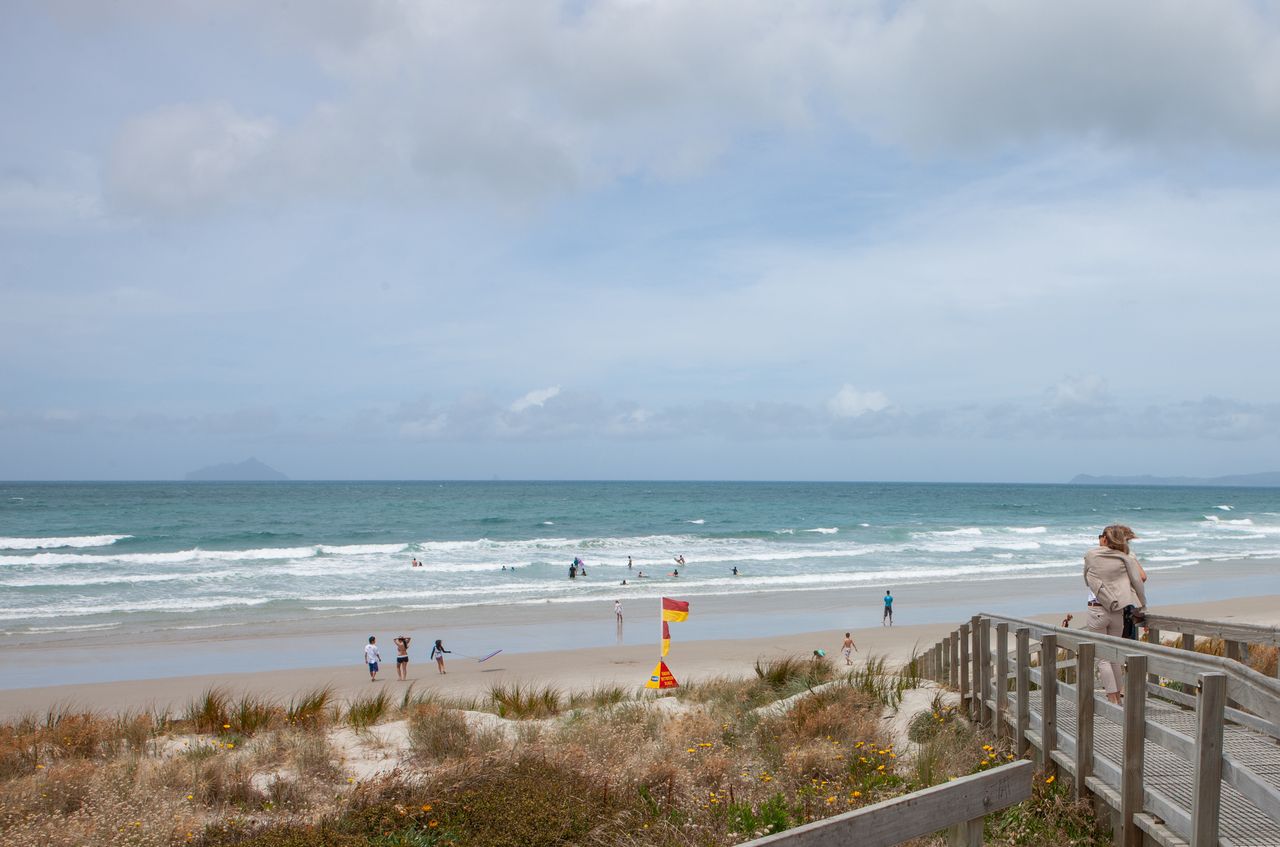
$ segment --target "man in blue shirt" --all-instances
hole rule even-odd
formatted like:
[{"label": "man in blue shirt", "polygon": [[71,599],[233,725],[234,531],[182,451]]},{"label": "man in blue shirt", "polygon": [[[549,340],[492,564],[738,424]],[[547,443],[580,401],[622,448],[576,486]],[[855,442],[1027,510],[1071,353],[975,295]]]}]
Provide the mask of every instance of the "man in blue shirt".
[{"label": "man in blue shirt", "polygon": [[884,607],[882,618],[882,626],[885,625],[892,626],[893,622],[893,598],[890,591],[887,589],[883,599]]}]

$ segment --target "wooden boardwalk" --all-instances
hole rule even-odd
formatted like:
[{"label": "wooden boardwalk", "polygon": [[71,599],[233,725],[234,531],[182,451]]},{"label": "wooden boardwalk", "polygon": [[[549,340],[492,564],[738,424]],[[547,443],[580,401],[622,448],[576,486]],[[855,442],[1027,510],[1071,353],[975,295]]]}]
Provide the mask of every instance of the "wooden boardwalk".
[{"label": "wooden boardwalk", "polygon": [[[1156,844],[1167,847],[1280,847],[1280,683],[1234,660],[1248,655],[1249,644],[1276,645],[1280,636],[1275,628],[1169,618],[1159,619],[1165,633],[1182,632],[1182,646],[1193,649],[1196,635],[1229,638],[1227,658],[995,615],[978,615],[922,655],[924,675],[958,688],[970,717],[1013,741],[1019,753],[1031,749],[1047,771],[1053,771],[1112,810],[1116,844],[1128,847]],[[1094,658],[1125,665],[1125,707],[1112,705],[1095,689]],[[1077,657],[1086,664],[1081,675]]]},{"label": "wooden boardwalk", "polygon": [[[1143,782],[1146,809],[1176,809],[1175,815],[1192,808],[1194,786],[1193,772],[1181,756],[1148,739],[1145,750]],[[1280,847],[1280,822],[1273,820],[1225,781],[1222,786],[1219,838],[1223,847]],[[1224,751],[1280,791],[1280,747],[1273,740],[1252,731],[1228,725],[1224,729]],[[1122,726],[1105,718],[1094,718],[1094,774],[1118,795],[1120,790],[1124,745]],[[1193,741],[1196,734],[1196,715],[1192,712],[1149,698],[1147,702],[1147,719]],[[1060,691],[1057,707],[1059,747],[1064,755],[1056,757],[1057,763],[1070,769],[1075,753],[1075,736],[1067,730],[1076,725],[1074,696],[1064,697]],[[1032,731],[1038,736],[1042,729],[1042,691],[1031,692],[1032,710]]]}]

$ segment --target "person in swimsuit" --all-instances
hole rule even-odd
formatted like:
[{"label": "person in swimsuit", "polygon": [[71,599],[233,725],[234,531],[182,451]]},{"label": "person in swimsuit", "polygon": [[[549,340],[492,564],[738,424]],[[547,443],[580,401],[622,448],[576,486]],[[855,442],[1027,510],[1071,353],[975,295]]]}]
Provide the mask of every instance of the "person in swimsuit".
[{"label": "person in swimsuit", "polygon": [[446,674],[443,655],[450,652],[443,648],[441,639],[437,639],[434,644],[428,658],[434,658],[437,664],[439,674]]},{"label": "person in swimsuit", "polygon": [[400,636],[395,638],[393,642],[397,648],[396,669],[398,679],[402,681],[407,680],[407,672],[409,659],[408,654],[408,649],[411,637],[407,636]]},{"label": "person in swimsuit", "polygon": [[847,665],[852,665],[851,652],[857,649],[854,641],[851,636],[851,632],[846,632],[843,641],[841,651]]}]

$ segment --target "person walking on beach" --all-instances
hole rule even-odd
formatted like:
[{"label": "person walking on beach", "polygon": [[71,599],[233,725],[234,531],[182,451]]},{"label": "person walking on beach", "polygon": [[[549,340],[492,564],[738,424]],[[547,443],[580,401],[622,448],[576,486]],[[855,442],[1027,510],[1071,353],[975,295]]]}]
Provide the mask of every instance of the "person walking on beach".
[{"label": "person walking on beach", "polygon": [[851,653],[857,649],[854,641],[851,636],[851,632],[846,632],[842,644],[841,651],[847,665],[852,665]]},{"label": "person walking on beach", "polygon": [[[1086,630],[1119,637],[1123,635],[1126,608],[1132,613],[1144,609],[1146,605],[1144,585],[1147,575],[1129,549],[1129,541],[1137,537],[1133,530],[1123,525],[1111,525],[1106,527],[1098,537],[1099,545],[1085,552],[1083,576],[1090,592]],[[1114,662],[1098,660],[1099,673],[1108,701],[1119,705],[1123,696],[1120,691],[1121,669]]]},{"label": "person walking on beach", "polygon": [[434,658],[437,664],[439,674],[445,674],[444,654],[452,652],[444,649],[442,643],[442,639],[437,639],[434,644],[428,658]]},{"label": "person walking on beach", "polygon": [[883,602],[882,627],[887,624],[890,628],[893,624],[893,598],[890,591],[886,590]]},{"label": "person walking on beach", "polygon": [[380,654],[376,645],[376,636],[370,636],[367,644],[364,648],[364,658],[369,670],[371,682],[376,681],[376,677],[379,670]]},{"label": "person walking on beach", "polygon": [[623,607],[619,598],[614,602],[614,609],[617,622],[620,627],[623,622]]},{"label": "person walking on beach", "polygon": [[406,636],[398,636],[393,641],[397,649],[396,666],[397,676],[400,681],[406,681],[409,660],[408,653],[409,643],[412,637]]}]

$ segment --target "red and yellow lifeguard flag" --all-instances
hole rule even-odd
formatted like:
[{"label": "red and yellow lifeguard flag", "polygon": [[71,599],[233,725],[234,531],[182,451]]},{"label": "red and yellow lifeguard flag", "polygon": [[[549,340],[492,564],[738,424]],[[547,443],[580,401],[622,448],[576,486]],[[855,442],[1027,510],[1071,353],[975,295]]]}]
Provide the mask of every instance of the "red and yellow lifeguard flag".
[{"label": "red and yellow lifeguard flag", "polygon": [[662,620],[665,622],[679,622],[684,621],[688,618],[689,608],[689,603],[686,601],[681,601],[663,597],[662,600]]},{"label": "red and yellow lifeguard flag", "polygon": [[664,620],[662,623],[661,656],[665,657],[668,653],[670,648],[670,635],[669,624]]},{"label": "red and yellow lifeguard flag", "polygon": [[678,683],[664,662],[660,661],[653,671],[649,680],[646,684],[646,688],[653,689],[665,689],[679,687]]}]

